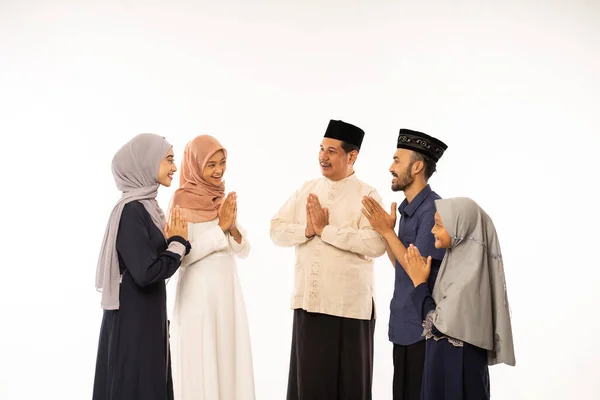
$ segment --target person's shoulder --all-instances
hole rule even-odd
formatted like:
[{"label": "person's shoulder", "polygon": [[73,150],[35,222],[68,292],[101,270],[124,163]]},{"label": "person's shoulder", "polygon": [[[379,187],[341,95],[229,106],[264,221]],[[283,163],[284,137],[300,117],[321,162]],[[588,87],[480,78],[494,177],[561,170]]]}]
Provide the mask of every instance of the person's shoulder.
[{"label": "person's shoulder", "polygon": [[433,202],[436,200],[442,199],[442,197],[432,188],[430,192],[427,197],[428,200],[432,202]]},{"label": "person's shoulder", "polygon": [[359,188],[362,195],[367,195],[375,198],[377,197],[381,198],[381,197],[377,190],[371,185],[357,178],[356,182]]},{"label": "person's shoulder", "polygon": [[423,204],[428,206],[426,207],[431,207],[435,208],[435,201],[443,198],[436,192],[432,189],[424,200]]},{"label": "person's shoulder", "polygon": [[119,238],[123,239],[123,235],[128,236],[138,234],[140,227],[147,228],[151,222],[151,218],[150,215],[141,202],[137,201],[132,201],[125,204],[122,211],[119,222],[118,237]]},{"label": "person's shoulder", "polygon": [[146,209],[145,208],[141,202],[137,201],[131,201],[127,203],[126,203],[123,209],[123,212],[127,211],[128,212],[138,212],[143,211]]},{"label": "person's shoulder", "polygon": [[437,210],[436,208],[435,201],[440,198],[438,195],[433,192],[431,192],[423,201],[418,208],[417,213],[422,220],[424,218],[428,220],[432,219],[435,214]]},{"label": "person's shoulder", "polygon": [[136,220],[144,219],[149,216],[147,211],[142,203],[138,201],[132,201],[124,205],[122,213],[121,219]]},{"label": "person's shoulder", "polygon": [[360,186],[362,188],[369,191],[375,191],[374,187],[361,179],[357,177],[355,180],[356,184]]}]

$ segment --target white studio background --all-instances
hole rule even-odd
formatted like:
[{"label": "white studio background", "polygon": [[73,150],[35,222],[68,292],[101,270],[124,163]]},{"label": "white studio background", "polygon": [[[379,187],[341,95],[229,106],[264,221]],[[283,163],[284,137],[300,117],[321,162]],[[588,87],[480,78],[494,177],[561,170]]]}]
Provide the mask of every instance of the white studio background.
[{"label": "white studio background", "polygon": [[[356,169],[359,177],[375,187],[388,205],[404,197],[390,190],[389,166],[400,126],[420,130],[443,139],[450,146],[430,184],[444,197],[471,196],[492,215],[501,238],[513,319],[517,367],[491,367],[493,399],[511,399],[600,399],[600,351],[594,341],[598,331],[598,225],[594,197],[597,179],[598,128],[600,51],[600,3],[592,1],[444,1],[415,2],[409,1],[150,1],[0,0],[0,129],[5,159],[0,200],[4,213],[0,339],[0,399],[85,399],[91,396],[101,312],[94,282],[97,255],[109,213],[118,196],[109,167],[114,151],[138,132],[163,133],[173,144],[179,161],[186,142],[198,134],[214,134],[229,150],[227,189],[238,191],[241,223],[247,228],[254,249],[249,259],[238,263],[251,328],[257,400],[285,398],[293,315],[288,308],[292,286],[293,250],[273,247],[269,238],[269,219],[303,181],[318,177],[317,149],[329,119],[343,119],[367,131]],[[390,399],[393,368],[387,328],[394,273],[385,255],[375,261],[378,312],[373,399]],[[165,208],[175,187],[160,189],[159,203]],[[175,281],[168,285],[171,306]]]}]

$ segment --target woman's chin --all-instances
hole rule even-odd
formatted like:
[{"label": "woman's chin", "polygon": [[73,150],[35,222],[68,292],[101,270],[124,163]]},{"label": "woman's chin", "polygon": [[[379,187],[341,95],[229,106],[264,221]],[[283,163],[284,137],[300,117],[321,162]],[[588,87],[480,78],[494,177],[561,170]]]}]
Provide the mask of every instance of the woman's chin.
[{"label": "woman's chin", "polygon": [[170,187],[172,183],[172,178],[168,178],[168,177],[161,180],[159,180],[159,184],[165,187]]}]

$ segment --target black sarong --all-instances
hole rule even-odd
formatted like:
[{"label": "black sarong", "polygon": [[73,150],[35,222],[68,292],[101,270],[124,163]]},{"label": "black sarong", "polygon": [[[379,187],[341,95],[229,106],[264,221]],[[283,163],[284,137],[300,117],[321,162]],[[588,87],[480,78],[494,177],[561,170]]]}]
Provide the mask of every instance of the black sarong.
[{"label": "black sarong", "polygon": [[297,308],[294,312],[292,345],[288,385],[287,400],[372,400],[372,390],[374,339],[375,320],[372,313],[371,320],[363,320],[340,317],[317,313],[312,313]]}]

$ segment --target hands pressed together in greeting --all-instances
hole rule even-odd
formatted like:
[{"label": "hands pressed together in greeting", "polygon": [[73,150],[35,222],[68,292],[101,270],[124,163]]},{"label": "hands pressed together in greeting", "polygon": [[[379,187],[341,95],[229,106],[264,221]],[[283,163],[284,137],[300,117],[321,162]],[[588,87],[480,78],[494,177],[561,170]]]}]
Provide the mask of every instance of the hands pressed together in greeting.
[{"label": "hands pressed together in greeting", "polygon": [[225,233],[229,232],[232,237],[239,243],[241,242],[241,235],[236,225],[237,215],[237,194],[234,192],[230,192],[226,197],[220,207],[218,211],[218,216],[219,220],[218,224],[221,229]]},{"label": "hands pressed together in greeting", "polygon": [[[369,196],[365,196],[362,201],[363,207],[362,211],[365,216],[374,230],[381,235],[389,243],[395,240],[399,240],[394,231],[397,219],[397,204],[392,202],[390,213],[385,212],[381,205],[374,199]],[[421,256],[417,247],[412,244],[407,248],[403,260],[397,259],[405,270],[415,285],[415,287],[421,283],[426,282],[429,276],[431,265],[431,257],[426,258]]]},{"label": "hands pressed together in greeting", "polygon": [[430,256],[426,258],[422,257],[417,247],[412,244],[408,247],[405,257],[405,264],[404,269],[413,282],[414,286],[416,287],[423,283],[427,282],[431,271],[431,267],[432,257]]},{"label": "hands pressed together in greeting", "polygon": [[316,235],[321,236],[324,228],[329,224],[329,212],[328,208],[322,208],[318,198],[315,194],[310,193],[307,199],[306,208],[306,215],[307,223],[305,231],[305,237],[310,238]]},{"label": "hands pressed together in greeting", "polygon": [[395,235],[394,230],[397,218],[396,211],[397,203],[392,203],[389,215],[376,200],[369,196],[364,196],[362,201],[363,207],[362,212],[368,220],[373,229],[378,233],[383,236],[387,233],[391,233]]},{"label": "hands pressed together in greeting", "polygon": [[180,207],[177,204],[172,210],[170,214],[169,222],[166,222],[163,230],[166,238],[168,239],[175,236],[179,236],[187,240],[188,230],[188,223],[185,217],[181,213]]}]

